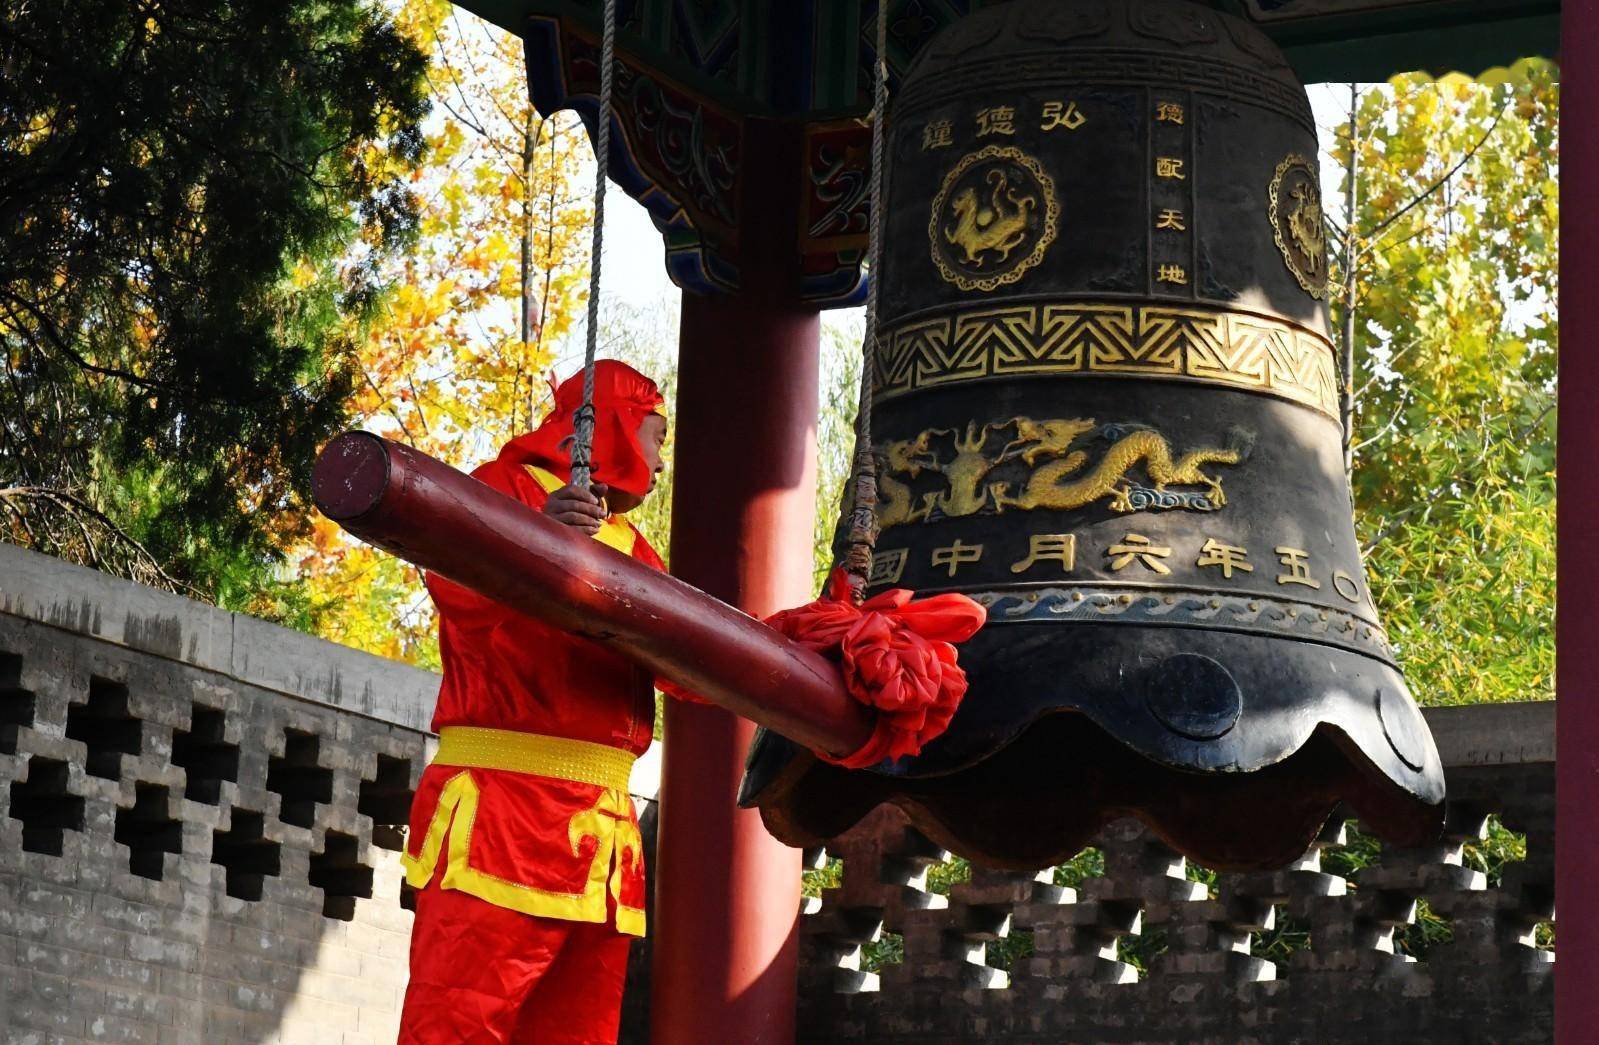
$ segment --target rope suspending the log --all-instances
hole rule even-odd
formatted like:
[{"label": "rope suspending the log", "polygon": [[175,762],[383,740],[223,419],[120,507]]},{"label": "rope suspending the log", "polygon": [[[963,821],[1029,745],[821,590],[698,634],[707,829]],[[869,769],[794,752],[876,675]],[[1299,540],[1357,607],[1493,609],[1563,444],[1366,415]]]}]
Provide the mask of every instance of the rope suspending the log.
[{"label": "rope suspending the log", "polygon": [[604,8],[600,70],[600,91],[595,142],[596,174],[584,370],[583,401],[575,416],[575,434],[572,442],[570,484],[579,489],[587,489],[591,482],[591,457],[595,419],[593,400],[597,350],[605,200],[608,168],[616,26],[616,0],[605,0]]}]

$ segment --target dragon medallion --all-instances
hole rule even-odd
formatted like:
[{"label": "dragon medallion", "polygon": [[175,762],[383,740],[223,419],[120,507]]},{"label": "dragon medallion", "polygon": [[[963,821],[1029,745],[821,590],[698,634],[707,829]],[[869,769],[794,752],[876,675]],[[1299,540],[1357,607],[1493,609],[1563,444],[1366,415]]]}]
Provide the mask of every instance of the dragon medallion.
[{"label": "dragon medallion", "polygon": [[933,203],[928,227],[932,257],[944,279],[964,290],[990,291],[1017,281],[1040,261],[1056,236],[1060,210],[1054,183],[1039,162],[1016,148],[991,145],[964,157],[947,175]]},{"label": "dragon medallion", "polygon": [[1305,156],[1290,154],[1277,166],[1269,191],[1269,214],[1277,245],[1289,270],[1307,293],[1319,301],[1327,295],[1328,262],[1325,224],[1317,170]]}]

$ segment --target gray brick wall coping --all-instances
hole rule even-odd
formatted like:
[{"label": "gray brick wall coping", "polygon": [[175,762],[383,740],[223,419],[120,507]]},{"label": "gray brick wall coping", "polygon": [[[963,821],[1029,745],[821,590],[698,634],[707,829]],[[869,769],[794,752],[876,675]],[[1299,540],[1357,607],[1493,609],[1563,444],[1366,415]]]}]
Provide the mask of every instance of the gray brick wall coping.
[{"label": "gray brick wall coping", "polygon": [[0,541],[0,612],[180,663],[206,669],[264,689],[420,731],[427,731],[440,682],[435,674],[252,618],[117,578]]}]

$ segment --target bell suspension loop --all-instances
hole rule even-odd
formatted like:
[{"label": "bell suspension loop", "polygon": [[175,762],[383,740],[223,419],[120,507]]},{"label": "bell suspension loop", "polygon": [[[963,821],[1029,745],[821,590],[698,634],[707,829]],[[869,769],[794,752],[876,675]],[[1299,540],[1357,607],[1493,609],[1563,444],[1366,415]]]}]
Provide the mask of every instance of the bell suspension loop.
[{"label": "bell suspension loop", "polygon": [[591,454],[595,424],[594,391],[603,245],[604,209],[608,168],[616,26],[616,0],[605,0],[603,14],[599,108],[595,141],[596,167],[589,289],[584,369],[583,400],[574,417],[575,434],[571,446],[570,484],[579,489],[587,489],[591,482]]}]

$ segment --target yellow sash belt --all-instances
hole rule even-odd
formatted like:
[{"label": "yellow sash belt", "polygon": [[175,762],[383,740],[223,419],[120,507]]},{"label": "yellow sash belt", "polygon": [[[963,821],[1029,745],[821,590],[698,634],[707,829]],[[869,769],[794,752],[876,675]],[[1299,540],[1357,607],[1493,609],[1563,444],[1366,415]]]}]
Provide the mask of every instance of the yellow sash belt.
[{"label": "yellow sash belt", "polygon": [[607,745],[555,736],[479,727],[445,727],[440,732],[440,743],[434,760],[435,764],[516,772],[619,790],[625,794],[629,790],[630,772],[637,757],[629,751]]}]

